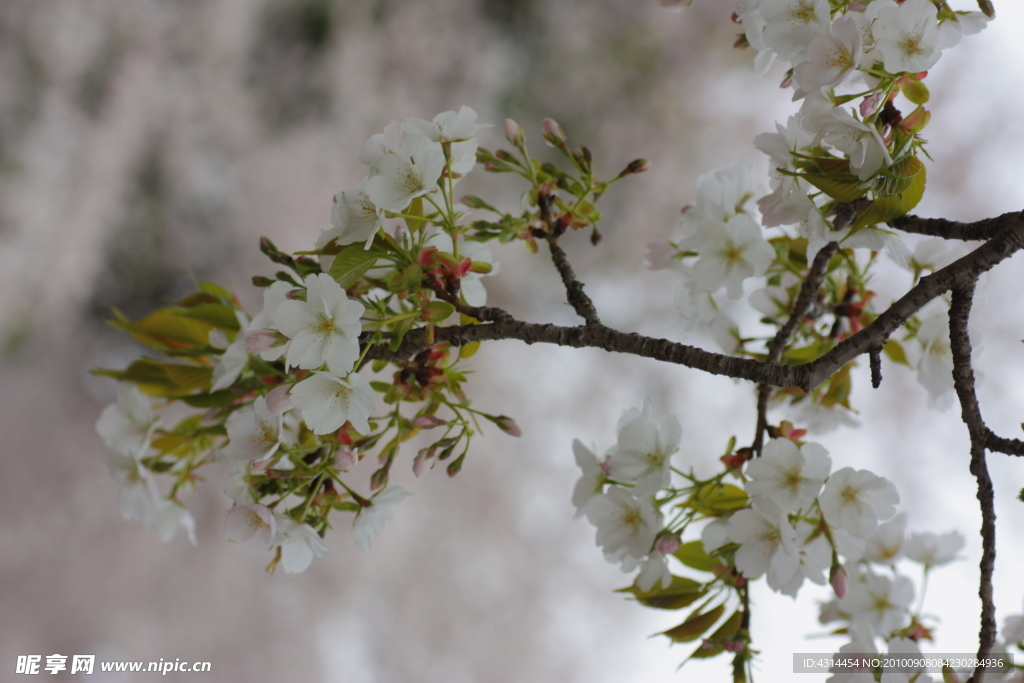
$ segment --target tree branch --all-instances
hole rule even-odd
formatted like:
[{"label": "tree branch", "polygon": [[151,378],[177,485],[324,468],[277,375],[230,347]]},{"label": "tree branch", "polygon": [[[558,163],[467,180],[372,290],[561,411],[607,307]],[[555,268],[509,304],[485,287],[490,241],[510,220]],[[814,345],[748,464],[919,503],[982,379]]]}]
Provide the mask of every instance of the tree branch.
[{"label": "tree branch", "polygon": [[985,219],[972,223],[967,224],[940,218],[922,218],[915,216],[905,216],[888,222],[890,226],[906,232],[967,241],[988,240],[1015,221],[1020,219],[1020,213],[1012,212],[997,217]]},{"label": "tree branch", "polygon": [[[953,290],[949,318],[950,340],[954,366],[953,371],[954,385],[961,405],[962,417],[969,431],[971,443],[971,457],[970,470],[978,482],[977,494],[982,514],[982,558],[980,564],[979,594],[982,604],[978,657],[983,660],[989,656],[996,638],[995,606],[993,599],[992,577],[996,552],[994,494],[992,482],[987,468],[985,444],[988,431],[983,422],[975,390],[975,381],[971,361],[971,346],[968,330],[968,322],[975,285],[974,281]],[[971,679],[982,681],[983,667],[977,667]]]},{"label": "tree branch", "polygon": [[[828,268],[829,261],[838,249],[837,242],[829,242],[817,254],[810,267],[799,292],[790,316],[784,325],[780,328],[770,344],[766,361],[770,363],[778,363],[783,352],[798,324],[807,313],[816,299]],[[756,456],[760,456],[764,440],[764,434],[767,427],[767,410],[773,387],[761,383],[758,387],[757,422],[754,442],[752,447]]]},{"label": "tree branch", "polygon": [[601,323],[592,301],[584,291],[583,285],[577,278],[569,262],[566,254],[557,242],[558,238],[565,230],[565,226],[551,216],[550,200],[546,192],[538,192],[538,204],[541,218],[547,228],[542,232],[549,246],[552,260],[561,277],[567,293],[568,302],[572,305],[577,314],[585,320],[587,325],[600,325]]}]

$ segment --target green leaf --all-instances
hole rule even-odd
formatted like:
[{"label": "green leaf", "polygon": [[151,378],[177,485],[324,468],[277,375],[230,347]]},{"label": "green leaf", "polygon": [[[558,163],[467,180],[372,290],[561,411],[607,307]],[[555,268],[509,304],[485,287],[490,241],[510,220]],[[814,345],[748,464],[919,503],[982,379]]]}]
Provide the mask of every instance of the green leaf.
[{"label": "green leaf", "polygon": [[141,320],[133,322],[129,320],[118,311],[114,311],[117,319],[107,321],[111,326],[130,333],[139,342],[161,351],[191,349],[198,347],[207,347],[209,343],[209,333],[215,326],[208,321],[182,316],[181,311],[194,309],[179,309],[168,307],[153,312]]},{"label": "green leaf", "polygon": [[[732,639],[739,631],[742,624],[742,620],[743,614],[742,610],[737,610],[708,637],[708,640],[713,643],[725,643]],[[691,659],[701,659],[714,657],[726,649],[721,645],[717,645],[707,649],[699,649],[690,656]]]},{"label": "green leaf", "polygon": [[849,396],[852,386],[852,382],[850,376],[850,371],[853,367],[853,363],[848,363],[831,377],[825,393],[821,400],[821,406],[829,408],[838,404],[850,409],[849,400]]},{"label": "green leaf", "polygon": [[682,623],[677,626],[662,633],[667,636],[675,643],[690,642],[699,638],[718,620],[725,609],[725,605],[721,604],[705,612],[699,612],[703,607],[699,608]]},{"label": "green leaf", "polygon": [[875,198],[898,195],[906,191],[911,185],[915,176],[922,170],[923,166],[916,156],[908,156],[892,164],[892,165],[871,179],[870,186]]},{"label": "green leaf", "polygon": [[121,371],[113,370],[92,370],[93,375],[111,377],[120,381],[134,382],[146,394],[159,397],[179,397],[194,393],[198,390],[209,388],[212,380],[212,367],[161,362],[146,358],[142,358],[132,363],[127,369]]},{"label": "green leaf", "polygon": [[181,400],[191,407],[200,408],[223,407],[231,404],[239,397],[231,391],[226,389],[210,393],[202,393],[184,397]]},{"label": "green leaf", "polygon": [[415,218],[406,218],[406,224],[410,232],[414,233],[425,225],[423,206],[423,200],[421,196],[414,198],[407,208],[402,212],[408,215],[417,217]]},{"label": "green leaf", "polygon": [[898,195],[878,198],[873,201],[869,208],[860,214],[854,223],[853,232],[875,224],[887,222],[896,218],[904,216],[918,204],[923,196],[926,183],[926,174],[925,167],[918,162],[920,169],[913,177],[907,187]]},{"label": "green leaf", "polygon": [[438,323],[443,321],[455,313],[455,307],[448,302],[435,300],[431,301],[424,305],[423,310],[429,321]]},{"label": "green leaf", "polygon": [[818,173],[808,172],[797,174],[787,174],[804,180],[823,192],[831,198],[841,202],[851,202],[863,196],[867,191],[858,177],[848,172],[840,171]]},{"label": "green leaf", "polygon": [[686,501],[679,505],[691,508],[703,515],[712,516],[720,516],[745,507],[748,503],[748,496],[744,490],[734,485],[725,483],[706,483]]},{"label": "green leaf", "polygon": [[373,266],[382,253],[374,246],[367,250],[361,242],[347,246],[336,256],[329,273],[332,278],[344,289],[351,287]]},{"label": "green leaf", "polygon": [[177,316],[203,321],[215,326],[227,330],[236,331],[241,328],[235,313],[236,309],[232,306],[221,304],[202,304],[175,312]]},{"label": "green leaf", "polygon": [[716,566],[722,563],[711,558],[706,552],[700,540],[695,540],[683,544],[676,551],[673,556],[687,566],[700,571],[710,572],[714,572]]},{"label": "green leaf", "polygon": [[892,361],[909,367],[910,365],[902,345],[897,340],[889,339],[883,347],[883,351],[888,358]]},{"label": "green leaf", "polygon": [[635,596],[639,603],[648,607],[667,610],[677,610],[688,606],[705,595],[708,589],[702,584],[689,578],[672,575],[672,584],[667,588],[656,588],[648,592],[641,591],[634,585],[620,590],[619,592],[628,592]]},{"label": "green leaf", "polygon": [[918,105],[922,105],[928,102],[930,94],[926,85],[921,81],[915,78],[911,77],[902,79],[902,94],[912,103]]}]

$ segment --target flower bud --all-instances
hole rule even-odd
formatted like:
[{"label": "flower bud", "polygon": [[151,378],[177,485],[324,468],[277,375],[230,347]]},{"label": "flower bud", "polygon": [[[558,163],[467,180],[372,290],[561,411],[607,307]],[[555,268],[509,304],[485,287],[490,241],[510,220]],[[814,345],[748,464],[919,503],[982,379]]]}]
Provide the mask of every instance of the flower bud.
[{"label": "flower bud", "polygon": [[620,175],[622,176],[645,172],[650,169],[650,162],[645,159],[636,159],[628,164],[624,171]]},{"label": "flower bud", "polygon": [[655,546],[657,551],[665,555],[670,555],[676,552],[681,546],[681,542],[678,533],[658,538]]},{"label": "flower bud", "polygon": [[262,276],[253,276],[252,281],[253,286],[262,288],[271,286],[276,280]]},{"label": "flower bud", "polygon": [[510,143],[517,147],[521,147],[524,143],[525,135],[521,127],[513,120],[509,118],[504,119],[504,126],[506,138]]},{"label": "flower bud", "polygon": [[830,583],[833,588],[837,598],[842,599],[846,596],[848,587],[847,582],[847,575],[844,568],[838,564],[833,564],[830,574]]},{"label": "flower bud", "polygon": [[445,421],[431,415],[425,415],[414,418],[411,422],[413,426],[422,429],[429,429],[446,424]]},{"label": "flower bud", "polygon": [[514,437],[522,437],[522,430],[512,418],[505,416],[498,416],[496,419],[496,424],[505,432]]},{"label": "flower bud", "polygon": [[549,146],[560,148],[565,148],[567,138],[562,128],[557,122],[550,118],[546,118],[542,120],[542,134],[545,141]]}]

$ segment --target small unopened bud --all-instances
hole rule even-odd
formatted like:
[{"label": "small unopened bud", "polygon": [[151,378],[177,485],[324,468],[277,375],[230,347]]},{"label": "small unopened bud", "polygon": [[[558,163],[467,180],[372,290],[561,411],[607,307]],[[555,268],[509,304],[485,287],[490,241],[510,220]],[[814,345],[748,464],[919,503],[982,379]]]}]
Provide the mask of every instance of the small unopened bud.
[{"label": "small unopened bud", "polygon": [[656,542],[656,550],[664,555],[670,555],[676,552],[681,546],[681,541],[678,534],[673,534],[673,535],[661,537]]},{"label": "small unopened bud", "polygon": [[883,95],[883,91],[873,91],[872,93],[863,99],[859,107],[859,110],[862,117],[866,117],[874,113],[878,108],[882,100]]},{"label": "small unopened bud", "polygon": [[636,159],[628,164],[624,171],[619,175],[623,176],[645,172],[650,169],[650,162],[645,159]]},{"label": "small unopened bud", "polygon": [[370,486],[371,490],[377,490],[386,486],[388,479],[388,469],[383,467],[373,473],[371,477]]},{"label": "small unopened bud", "polygon": [[421,450],[414,459],[413,464],[413,472],[416,477],[420,477],[427,469],[427,463],[426,450]]},{"label": "small unopened bud", "polygon": [[449,477],[454,477],[461,471],[462,465],[466,454],[462,454],[455,460],[448,465],[447,469],[447,473]]},{"label": "small unopened bud", "polygon": [[981,11],[990,19],[995,17],[995,12],[993,4],[990,0],[978,0],[978,4]]},{"label": "small unopened bud", "polygon": [[272,285],[276,280],[266,277],[262,276],[254,276],[252,279],[253,286],[258,287],[268,287]]},{"label": "small unopened bud", "polygon": [[522,437],[522,432],[520,428],[512,418],[505,416],[498,416],[495,423],[504,431],[514,437]]},{"label": "small unopened bud", "polygon": [[422,429],[429,429],[446,424],[446,422],[435,416],[429,415],[415,417],[411,422],[413,426]]},{"label": "small unopened bud", "polygon": [[506,138],[510,143],[517,147],[521,147],[524,143],[525,135],[521,127],[513,120],[509,118],[504,119],[504,126]]},{"label": "small unopened bud", "polygon": [[261,236],[259,242],[260,249],[264,251],[271,250],[276,251],[276,246],[272,243],[270,239],[265,236]]},{"label": "small unopened bud", "polygon": [[470,272],[482,274],[487,274],[493,272],[493,265],[490,263],[482,261],[472,261]]},{"label": "small unopened bud", "polygon": [[295,288],[286,293],[286,299],[293,300],[297,300],[306,301],[307,297],[307,293],[305,289]]},{"label": "small unopened bud", "polygon": [[830,583],[833,588],[837,598],[842,599],[846,596],[848,586],[847,579],[847,575],[844,568],[838,564],[834,564],[830,573]]},{"label": "small unopened bud", "polygon": [[567,138],[562,128],[557,122],[550,118],[546,118],[542,120],[542,134],[545,141],[549,146],[560,148],[565,148]]}]

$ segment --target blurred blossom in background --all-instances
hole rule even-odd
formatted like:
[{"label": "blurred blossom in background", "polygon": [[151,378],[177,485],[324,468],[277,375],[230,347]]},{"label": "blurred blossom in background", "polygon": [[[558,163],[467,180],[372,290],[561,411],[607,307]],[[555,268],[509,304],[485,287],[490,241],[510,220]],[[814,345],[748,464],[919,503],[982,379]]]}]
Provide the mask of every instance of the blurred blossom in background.
[{"label": "blurred blossom in background", "polygon": [[[508,340],[483,346],[468,390],[481,409],[513,416],[525,433],[516,440],[494,430],[478,441],[457,479],[436,470],[413,482],[411,467],[396,467],[393,482],[413,492],[369,554],[359,554],[347,528],[328,535],[329,555],[300,575],[265,576],[261,561],[225,539],[223,480],[210,479],[185,500],[197,518],[198,548],[179,537],[165,545],[136,522],[122,521],[92,425],[116,393],[114,382],[86,374],[93,366],[124,367],[139,350],[102,322],[114,306],[134,318],[190,291],[192,276],[225,283],[253,313],[261,301],[249,278],[274,272],[256,246],[265,234],[286,251],[308,249],[330,220],[331,196],[360,182],[362,142],[391,121],[470,106],[496,127],[480,132],[481,145],[499,148],[504,117],[519,121],[537,153],[542,117],[556,118],[574,146],[587,144],[606,178],[639,156],[651,160],[652,172],[618,183],[602,202],[604,243],[594,249],[582,233],[563,242],[608,325],[673,338],[683,334],[665,274],[642,270],[644,245],[672,237],[680,207],[693,201],[697,175],[745,157],[768,169],[751,141],[793,110],[775,72],[756,81],[750,52],[730,49],[739,31],[728,3],[703,1],[681,15],[631,0],[3,0],[0,9],[0,539],[0,667],[12,667],[18,654],[96,654],[99,659],[211,661],[212,674],[168,675],[165,680],[402,682],[539,681],[669,681],[688,650],[646,636],[675,625],[681,615],[653,613],[612,592],[629,581],[603,559],[587,523],[572,520],[573,438],[610,444],[617,416],[649,395],[660,413],[672,410],[684,425],[677,467],[711,471],[731,434],[753,434],[752,388],[679,368],[587,350],[529,347]],[[1014,3],[998,3],[998,21],[948,54],[928,80],[933,96],[928,194],[917,213],[969,220],[1022,208],[1024,196],[1014,169],[1022,152],[1021,73],[1005,70],[1023,56],[1011,33],[1024,14]],[[916,530],[959,528],[971,539],[980,521],[967,468],[967,437],[956,410],[934,413],[911,373],[892,368],[875,396],[858,368],[861,430],[841,429],[821,439],[836,464],[870,468],[896,482]],[[985,343],[981,400],[993,429],[1010,435],[1021,421],[1019,262],[1011,261],[989,278],[990,308],[978,320]],[[810,590],[796,603],[764,590],[755,594],[754,646],[765,653],[757,670],[762,681],[790,681],[793,651],[831,652],[842,640],[802,640],[819,627]],[[548,260],[514,244],[494,250],[502,272],[488,282],[490,301],[530,321],[576,322]],[[976,548],[969,541],[965,560],[933,576],[930,609],[944,617],[936,652],[969,652],[977,648]],[[996,578],[999,619],[1021,605],[1013,568],[1024,565],[1021,530],[1003,525]],[[1002,455],[991,461],[1003,521],[1023,514],[1014,497],[1024,478]],[[515,208],[519,195],[507,178],[476,172],[458,188]],[[686,669],[697,680],[724,680],[728,664],[717,661]],[[877,286],[907,287],[909,277],[895,270]]]}]

